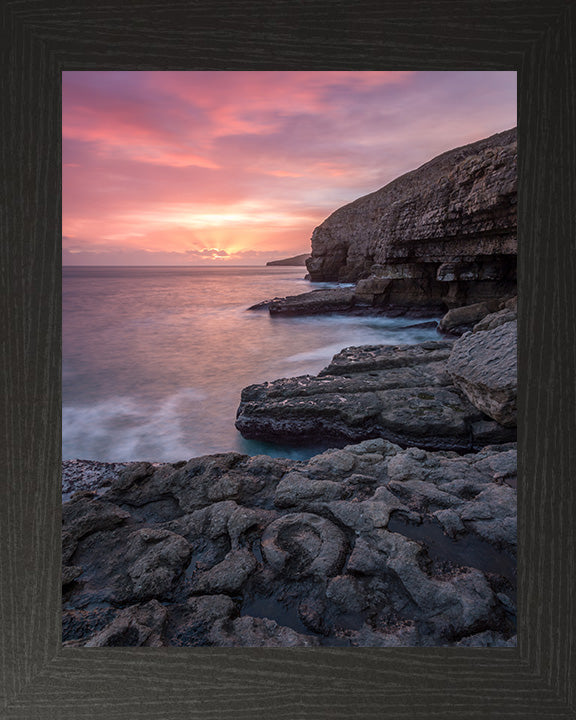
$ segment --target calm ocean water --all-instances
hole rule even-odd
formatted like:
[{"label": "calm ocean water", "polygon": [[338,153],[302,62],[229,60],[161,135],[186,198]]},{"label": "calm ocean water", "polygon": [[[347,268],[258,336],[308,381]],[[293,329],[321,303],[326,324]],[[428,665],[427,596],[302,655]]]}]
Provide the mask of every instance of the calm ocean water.
[{"label": "calm ocean water", "polygon": [[324,448],[290,447],[244,440],[233,425],[243,386],[283,377],[318,373],[341,348],[354,345],[415,343],[439,337],[434,329],[413,327],[415,320],[336,315],[298,318],[271,318],[267,311],[248,312],[245,308],[265,299],[299,293],[335,284],[311,284],[303,279],[305,268],[261,267],[200,268],[139,267],[63,268],[63,459],[177,461],[203,454],[236,450],[246,453],[305,458]]}]

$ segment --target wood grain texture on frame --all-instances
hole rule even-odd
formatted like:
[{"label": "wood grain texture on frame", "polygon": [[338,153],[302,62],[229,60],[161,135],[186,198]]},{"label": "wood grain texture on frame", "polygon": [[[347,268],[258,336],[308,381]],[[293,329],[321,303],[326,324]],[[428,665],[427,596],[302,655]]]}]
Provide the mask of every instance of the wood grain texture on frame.
[{"label": "wood grain texture on frame", "polygon": [[[279,720],[414,718],[575,718],[576,714],[574,547],[576,425],[575,268],[575,51],[576,7],[568,0],[463,0],[348,2],[341,0],[254,1],[112,0],[96,6],[86,0],[6,0],[1,10],[0,285],[3,303],[0,360],[2,367],[0,549],[0,718],[78,720],[95,718],[169,720],[275,718]],[[420,648],[390,649],[127,648],[62,650],[60,646],[60,484],[61,262],[60,258],[61,144],[60,76],[63,69],[322,69],[519,70],[520,481],[519,498],[519,647],[515,649]]]}]

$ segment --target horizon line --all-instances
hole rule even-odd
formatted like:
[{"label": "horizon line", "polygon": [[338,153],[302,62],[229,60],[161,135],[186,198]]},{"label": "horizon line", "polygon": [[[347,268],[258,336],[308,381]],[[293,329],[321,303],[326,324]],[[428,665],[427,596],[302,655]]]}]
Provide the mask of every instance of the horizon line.
[{"label": "horizon line", "polygon": [[[62,264],[62,268],[100,268],[123,267],[152,267],[189,268],[225,267],[268,267],[267,263],[260,265],[234,265],[226,263],[220,263],[218,264],[190,265],[126,265],[120,264],[98,265]],[[293,265],[286,265],[277,267],[305,267],[307,266]],[[274,261],[266,261],[269,262],[276,262]]]}]

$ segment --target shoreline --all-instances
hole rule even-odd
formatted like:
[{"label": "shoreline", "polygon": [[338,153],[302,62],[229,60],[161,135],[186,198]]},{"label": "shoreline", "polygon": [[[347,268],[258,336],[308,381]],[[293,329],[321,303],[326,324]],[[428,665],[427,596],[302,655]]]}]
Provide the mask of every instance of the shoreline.
[{"label": "shoreline", "polygon": [[[341,449],[331,448],[306,461],[228,453],[201,456],[177,463],[112,463],[76,460],[63,462],[66,487],[79,478],[83,487],[63,505],[64,532],[63,605],[64,641],[67,646],[147,645],[152,646],[425,646],[515,647],[516,609],[516,444],[490,436],[487,419],[478,426],[486,441],[464,454],[445,449],[397,445],[383,438],[358,439]],[[440,422],[460,433],[460,418],[479,411],[453,409],[455,421],[447,424],[445,392],[466,402],[460,388],[446,389],[446,370],[457,347],[477,333],[467,333],[461,338],[413,345],[348,348],[337,354],[320,376],[279,380],[280,386],[296,387],[305,394],[294,402],[295,411],[309,416],[314,404],[307,388],[321,382],[325,401],[327,386],[334,385],[342,406],[343,381],[352,383],[352,398],[362,383],[390,382],[393,376],[439,389],[424,412],[404,398],[403,422],[413,426],[415,416],[430,424],[430,408],[440,403]],[[494,319],[491,315],[479,322],[478,336],[489,338]],[[357,411],[374,411],[361,393]],[[288,407],[279,395],[283,418],[289,417]],[[345,413],[348,422],[358,423],[359,415]],[[334,421],[334,406],[328,406],[328,417]],[[256,409],[267,408],[261,398]],[[245,390],[249,397],[259,386]]]},{"label": "shoreline", "polygon": [[516,129],[446,152],[370,194],[338,209],[313,231],[311,257],[305,262],[312,281],[356,283],[257,303],[250,309],[285,317],[331,313],[366,314],[445,312],[437,327],[451,336],[409,345],[344,347],[319,374],[284,378],[244,387],[235,423],[244,437],[276,440],[337,437],[349,443],[302,460],[226,452],[174,463],[101,463],[69,460],[67,479],[79,478],[86,488],[63,504],[63,636],[66,647],[129,646],[306,647],[314,646],[395,647],[430,646],[512,647],[516,645],[517,328],[516,291]]}]

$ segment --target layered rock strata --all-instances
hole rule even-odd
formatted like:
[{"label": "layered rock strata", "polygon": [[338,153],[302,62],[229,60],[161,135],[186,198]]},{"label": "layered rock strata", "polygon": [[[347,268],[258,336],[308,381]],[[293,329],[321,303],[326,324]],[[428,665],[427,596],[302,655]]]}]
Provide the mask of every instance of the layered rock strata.
[{"label": "layered rock strata", "polygon": [[473,455],[400,448],[380,438],[325,453],[305,462],[230,454],[199,457],[184,463],[155,467],[146,463],[127,465],[101,493],[81,491],[63,506],[63,640],[67,646],[291,646],[514,645],[516,513],[515,446],[487,447]]},{"label": "layered rock strata", "polygon": [[357,296],[370,305],[393,307],[432,306],[447,309],[501,297],[515,290],[516,282],[517,229],[516,212],[517,187],[516,174],[516,128],[442,154],[421,167],[398,178],[381,189],[340,208],[315,229],[312,238],[312,255],[306,264],[312,281],[358,282]]},{"label": "layered rock strata", "polygon": [[286,316],[297,315],[314,315],[337,312],[349,312],[356,304],[354,288],[335,288],[333,289],[320,289],[309,292],[283,298],[275,298],[264,301],[248,308],[248,310],[259,310],[268,309],[271,315],[282,315]]},{"label": "layered rock strata", "polygon": [[235,426],[247,438],[277,440],[332,437],[351,441],[380,437],[403,444],[432,449],[474,450],[488,443],[508,442],[515,439],[514,430],[503,427],[473,405],[447,372],[446,365],[453,348],[453,341],[445,340],[405,346],[364,346],[342,350],[319,375],[282,379],[243,389]]}]

